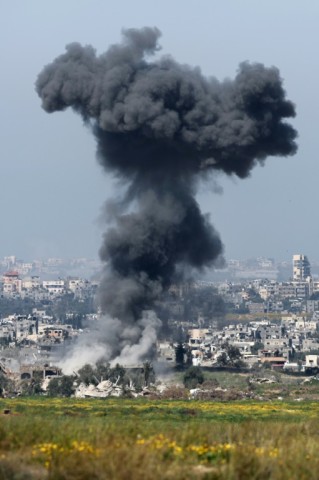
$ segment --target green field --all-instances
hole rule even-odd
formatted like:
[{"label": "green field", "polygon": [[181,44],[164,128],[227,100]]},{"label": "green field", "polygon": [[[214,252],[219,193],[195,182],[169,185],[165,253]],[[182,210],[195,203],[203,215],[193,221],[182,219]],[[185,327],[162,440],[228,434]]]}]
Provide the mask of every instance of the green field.
[{"label": "green field", "polygon": [[268,479],[317,479],[319,470],[319,402],[216,402],[152,400],[138,399],[131,400],[119,399],[96,400],[54,399],[42,397],[0,399],[0,418],[0,479],[129,479]]}]

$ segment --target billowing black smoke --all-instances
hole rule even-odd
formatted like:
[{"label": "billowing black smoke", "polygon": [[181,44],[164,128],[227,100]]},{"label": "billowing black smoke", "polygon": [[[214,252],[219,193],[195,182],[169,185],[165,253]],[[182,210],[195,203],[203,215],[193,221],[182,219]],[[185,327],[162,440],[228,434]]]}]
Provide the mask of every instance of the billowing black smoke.
[{"label": "billowing black smoke", "polygon": [[262,162],[269,155],[290,155],[296,152],[296,131],[282,119],[295,116],[294,105],[286,99],[279,72],[275,67],[267,68],[260,64],[242,63],[234,80],[220,82],[213,78],[204,78],[199,69],[179,64],[167,56],[151,63],[145,59],[157,51],[160,33],[157,28],[125,29],[122,44],[111,46],[106,53],[97,56],[93,47],[75,44],[67,45],[66,52],[43,69],[36,82],[37,91],[47,112],[53,112],[71,107],[80,114],[93,131],[97,141],[98,159],[105,168],[116,174],[127,187],[124,197],[113,210],[112,225],[105,234],[100,256],[106,264],[104,280],[101,287],[101,306],[103,311],[119,322],[118,334],[109,354],[113,357],[129,346],[139,344],[147,323],[143,311],[150,309],[161,291],[169,286],[177,273],[181,275],[185,268],[201,268],[212,265],[221,257],[222,247],[221,240],[206,216],[201,213],[195,198],[197,183],[204,176],[217,170],[244,178],[258,161]]}]

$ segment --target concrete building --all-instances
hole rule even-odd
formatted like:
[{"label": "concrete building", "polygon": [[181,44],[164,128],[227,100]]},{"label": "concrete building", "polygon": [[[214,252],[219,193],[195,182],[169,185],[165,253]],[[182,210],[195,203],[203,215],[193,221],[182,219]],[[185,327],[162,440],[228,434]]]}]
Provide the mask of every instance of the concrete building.
[{"label": "concrete building", "polygon": [[21,293],[22,283],[21,279],[19,277],[19,273],[16,271],[9,271],[4,274],[2,279],[3,283],[2,290],[3,288],[3,295],[6,296],[13,296],[17,295]]},{"label": "concrete building", "polygon": [[59,280],[55,280],[43,281],[43,288],[47,290],[50,294],[51,295],[55,296],[56,295],[63,295],[65,292],[65,282],[64,280],[58,279]]},{"label": "concrete building", "polygon": [[311,277],[311,270],[309,261],[306,255],[300,254],[295,254],[297,255],[293,255],[293,280],[296,281],[305,281],[308,279],[307,278]]}]

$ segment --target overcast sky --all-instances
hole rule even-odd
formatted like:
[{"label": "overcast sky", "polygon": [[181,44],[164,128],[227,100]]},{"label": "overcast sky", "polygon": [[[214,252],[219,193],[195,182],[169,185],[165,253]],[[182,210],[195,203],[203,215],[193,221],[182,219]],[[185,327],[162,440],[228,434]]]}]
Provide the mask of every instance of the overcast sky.
[{"label": "overcast sky", "polygon": [[156,26],[162,31],[161,54],[170,54],[179,62],[199,66],[204,74],[222,79],[234,76],[240,62],[249,60],[279,67],[288,98],[296,104],[297,116],[293,123],[299,134],[299,151],[294,157],[268,159],[263,167],[257,166],[247,180],[217,177],[224,193],[218,194],[207,184],[198,196],[203,211],[208,212],[224,243],[226,258],[273,257],[277,260],[290,260],[293,253],[306,253],[311,260],[319,260],[319,224],[317,220],[317,207],[319,170],[317,148],[319,138],[317,116],[319,109],[318,89],[319,81],[318,49],[319,41],[319,2],[315,0],[259,0],[160,0],[118,0],[114,2],[106,0],[2,0],[0,9],[1,87],[1,105],[2,117],[0,133],[1,182],[0,190],[1,224],[0,256],[15,254],[20,258],[29,259],[50,256],[73,257],[97,257],[102,234],[106,227],[100,220],[103,204],[117,188],[95,160],[95,141],[78,116],[70,111],[49,115],[41,109],[41,103],[34,89],[34,82],[42,68],[63,52],[66,44],[74,41],[93,45],[100,54],[111,44],[120,41],[122,27]]}]

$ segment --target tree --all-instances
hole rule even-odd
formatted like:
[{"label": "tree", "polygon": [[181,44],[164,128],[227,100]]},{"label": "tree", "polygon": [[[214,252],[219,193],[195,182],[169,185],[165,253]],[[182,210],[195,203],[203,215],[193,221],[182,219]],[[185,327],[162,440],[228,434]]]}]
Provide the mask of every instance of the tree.
[{"label": "tree", "polygon": [[217,361],[218,365],[221,366],[227,366],[229,361],[228,357],[226,353],[227,352],[223,352],[218,356]]},{"label": "tree", "polygon": [[228,345],[227,352],[229,358],[232,365],[235,365],[237,361],[241,360],[241,354],[239,348],[236,347],[232,345]]},{"label": "tree", "polygon": [[74,393],[75,389],[73,385],[74,381],[74,377],[65,375],[64,376],[51,379],[51,380],[48,386],[47,391],[49,396],[53,396],[69,397]]},{"label": "tree", "polygon": [[111,370],[109,362],[107,362],[103,360],[99,360],[98,362],[97,360],[95,372],[96,376],[99,381],[107,380],[109,378],[110,374],[110,370]]},{"label": "tree", "polygon": [[115,382],[116,382],[121,385],[123,383],[126,373],[125,368],[119,364],[116,364],[115,367],[111,368],[110,371],[109,380],[114,383]]},{"label": "tree", "polygon": [[175,361],[177,366],[183,366],[184,364],[184,358],[185,350],[183,344],[184,343],[179,342],[175,349]]},{"label": "tree", "polygon": [[143,365],[144,383],[144,384],[147,388],[150,384],[155,382],[155,373],[153,367],[153,366],[150,362],[146,361]]},{"label": "tree", "polygon": [[196,366],[191,366],[191,367],[187,369],[183,377],[183,382],[185,387],[191,389],[196,387],[204,382],[204,376],[202,371],[200,367]]},{"label": "tree", "polygon": [[252,354],[253,354],[257,355],[259,350],[260,350],[264,348],[264,344],[261,342],[257,342],[259,341],[255,342],[253,346],[252,345],[251,350]]},{"label": "tree", "polygon": [[218,358],[218,364],[221,366],[229,366],[239,368],[244,366],[244,364],[242,360],[241,359],[241,355],[240,350],[236,347],[232,345],[231,345],[226,342],[222,346],[222,347],[225,351],[221,353]]},{"label": "tree", "polygon": [[80,382],[86,384],[84,385],[88,385],[92,384],[96,385],[100,382],[99,381],[96,376],[96,372],[93,367],[89,364],[85,364],[82,368],[78,370],[77,375],[78,373],[78,378]]}]

